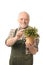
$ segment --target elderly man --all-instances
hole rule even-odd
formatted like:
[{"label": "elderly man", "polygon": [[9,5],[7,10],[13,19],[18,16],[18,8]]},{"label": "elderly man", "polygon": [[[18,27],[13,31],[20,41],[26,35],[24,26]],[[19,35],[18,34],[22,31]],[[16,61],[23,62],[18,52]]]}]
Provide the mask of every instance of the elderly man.
[{"label": "elderly man", "polygon": [[[38,41],[36,39],[33,45],[29,45],[31,44],[27,45],[29,44],[25,43],[26,41],[24,36],[23,35],[23,30],[27,28],[28,27],[30,26],[28,25],[30,20],[30,17],[28,13],[26,12],[20,12],[18,18],[19,28],[15,29],[11,29],[10,33],[8,37],[5,41],[5,44],[13,49],[11,49],[11,54],[10,58],[9,65],[33,65],[33,55],[36,54],[37,50],[38,52]],[[29,48],[26,48],[27,47]]]}]

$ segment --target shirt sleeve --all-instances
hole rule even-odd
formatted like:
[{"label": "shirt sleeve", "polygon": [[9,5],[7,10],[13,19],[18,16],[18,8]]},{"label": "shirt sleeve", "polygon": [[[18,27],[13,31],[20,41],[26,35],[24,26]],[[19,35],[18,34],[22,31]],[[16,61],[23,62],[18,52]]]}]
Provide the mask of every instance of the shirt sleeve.
[{"label": "shirt sleeve", "polygon": [[35,50],[33,52],[33,48],[36,49],[37,49],[38,52],[38,50],[39,38],[37,38],[33,41],[35,42],[31,45],[30,43],[29,45],[29,49],[28,47],[26,51],[28,55],[28,51],[30,53],[34,52]]},{"label": "shirt sleeve", "polygon": [[38,50],[39,38],[36,38],[34,41],[33,47],[34,46],[36,49],[37,47],[37,51]]},{"label": "shirt sleeve", "polygon": [[15,33],[15,29],[11,29],[8,36],[5,41],[6,44],[6,42],[9,38],[13,37]]}]

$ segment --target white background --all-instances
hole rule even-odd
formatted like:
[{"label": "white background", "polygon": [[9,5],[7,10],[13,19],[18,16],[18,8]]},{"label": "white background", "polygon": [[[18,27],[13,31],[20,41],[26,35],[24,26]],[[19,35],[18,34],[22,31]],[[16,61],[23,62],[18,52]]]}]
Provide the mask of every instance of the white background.
[{"label": "white background", "polygon": [[22,11],[25,11],[29,13],[30,15],[30,25],[35,26],[37,27],[40,35],[40,39],[39,48],[39,52],[35,55],[34,56],[34,61],[33,65],[43,65],[43,27],[42,29],[43,25],[43,0],[0,0],[0,65],[9,65],[9,60],[11,48],[6,46],[5,44],[5,40],[7,37],[9,33],[10,29],[18,27],[17,16],[18,18],[18,13]]}]

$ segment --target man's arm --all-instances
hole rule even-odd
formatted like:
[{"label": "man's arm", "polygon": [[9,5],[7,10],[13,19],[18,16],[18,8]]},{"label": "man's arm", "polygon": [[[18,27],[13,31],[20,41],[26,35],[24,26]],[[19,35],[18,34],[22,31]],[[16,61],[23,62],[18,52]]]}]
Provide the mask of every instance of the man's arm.
[{"label": "man's arm", "polygon": [[[16,32],[16,35],[15,32],[15,30],[11,30],[9,35],[7,39],[6,38],[5,43],[7,46],[11,46],[14,45],[17,40],[19,40],[23,33],[23,30],[20,30]],[[15,35],[14,37],[14,33]]]},{"label": "man's arm", "polygon": [[15,45],[15,43],[18,39],[16,36],[15,37],[11,37],[5,41],[5,44],[8,46],[12,46],[14,43]]},{"label": "man's arm", "polygon": [[33,46],[29,45],[29,50],[31,54],[36,54],[37,51],[38,53],[38,49]]},{"label": "man's arm", "polygon": [[38,51],[38,47],[39,39],[35,39],[34,44],[30,45],[32,44],[29,44],[27,45],[31,54],[36,54]]},{"label": "man's arm", "polygon": [[17,36],[14,37],[15,32],[14,28],[13,30],[12,28],[9,34],[9,35],[5,41],[5,44],[8,46],[12,46],[17,40]]}]

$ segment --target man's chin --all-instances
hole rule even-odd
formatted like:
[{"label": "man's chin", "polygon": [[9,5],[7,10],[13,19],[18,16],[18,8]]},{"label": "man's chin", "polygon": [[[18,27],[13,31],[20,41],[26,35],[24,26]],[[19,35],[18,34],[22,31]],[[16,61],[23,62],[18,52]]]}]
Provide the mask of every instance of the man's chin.
[{"label": "man's chin", "polygon": [[28,26],[22,26],[23,30],[24,29]]}]

